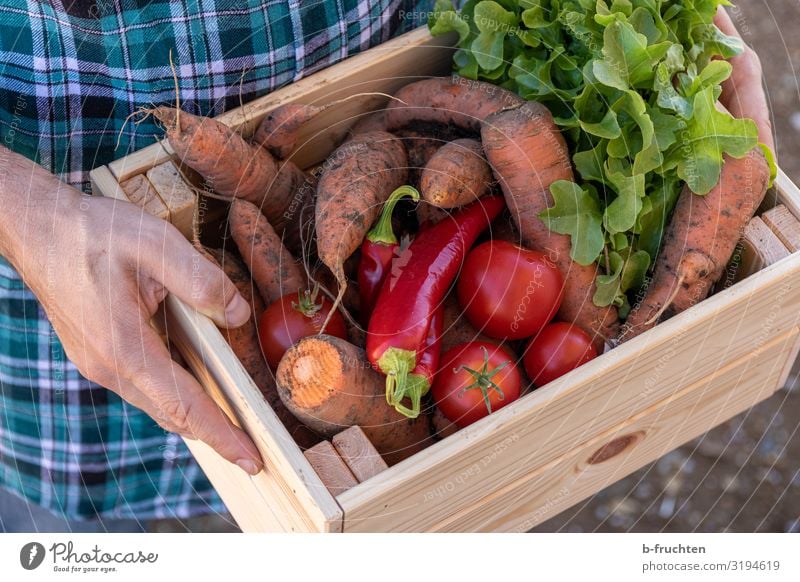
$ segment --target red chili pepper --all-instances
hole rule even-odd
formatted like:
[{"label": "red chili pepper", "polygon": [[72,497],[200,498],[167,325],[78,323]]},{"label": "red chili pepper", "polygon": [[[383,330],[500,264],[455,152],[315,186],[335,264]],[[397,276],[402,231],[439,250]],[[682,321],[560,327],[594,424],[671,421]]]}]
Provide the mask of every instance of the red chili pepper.
[{"label": "red chili pepper", "polygon": [[422,383],[423,389],[412,391],[412,410],[401,404],[396,405],[397,409],[404,413],[412,413],[415,407],[419,410],[420,403],[413,400],[418,393],[420,399],[427,390],[425,386],[431,387],[439,367],[441,351],[441,341],[444,325],[444,306],[440,304],[431,317],[429,329],[422,352],[417,359],[417,363],[414,369],[409,375],[409,385],[418,382]]},{"label": "red chili pepper", "polygon": [[410,186],[401,186],[390,195],[375,226],[370,230],[362,244],[357,276],[359,286],[361,314],[362,321],[366,324],[373,310],[382,284],[391,268],[391,263],[399,246],[399,242],[392,229],[392,215],[397,202],[404,196],[408,196],[415,201],[420,200],[420,194],[416,189]]},{"label": "red chili pepper", "polygon": [[[421,397],[430,389],[430,381],[424,376],[409,376],[415,369],[425,349],[432,317],[455,279],[468,251],[479,235],[503,210],[505,204],[502,196],[490,196],[474,202],[453,215],[451,219],[442,221],[418,234],[416,238],[392,263],[391,273],[381,288],[368,328],[366,352],[369,360],[387,375],[386,388],[387,401],[403,414],[411,418],[419,416]],[[411,410],[400,403],[406,397],[411,398]]]}]

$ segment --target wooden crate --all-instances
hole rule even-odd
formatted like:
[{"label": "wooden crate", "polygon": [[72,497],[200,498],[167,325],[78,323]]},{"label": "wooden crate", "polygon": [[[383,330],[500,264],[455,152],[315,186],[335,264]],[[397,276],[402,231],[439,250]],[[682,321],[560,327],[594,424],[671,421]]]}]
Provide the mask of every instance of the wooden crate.
[{"label": "wooden crate", "polygon": [[[778,247],[762,248],[763,231],[758,224],[749,240],[747,277],[659,326],[416,455],[335,496],[329,492],[258,391],[212,322],[170,295],[164,304],[171,337],[207,391],[253,438],[264,458],[266,470],[253,478],[223,460],[202,442],[186,441],[244,531],[522,531],[532,527],[768,397],[783,384],[800,347],[800,253],[795,253],[796,230],[771,237]],[[334,66],[222,116],[222,121],[249,135],[259,120],[276,105],[291,101],[326,103],[357,93],[375,91],[390,93],[415,78],[449,74],[452,48],[420,29]],[[322,160],[336,146],[359,115],[384,104],[380,97],[350,100],[327,111],[306,128],[295,158],[306,168]],[[95,193],[125,199],[119,183],[171,162],[171,150],[162,142],[92,172]],[[800,217],[800,191],[781,173],[761,212],[782,203],[789,217]],[[774,234],[780,216],[762,220]]]}]

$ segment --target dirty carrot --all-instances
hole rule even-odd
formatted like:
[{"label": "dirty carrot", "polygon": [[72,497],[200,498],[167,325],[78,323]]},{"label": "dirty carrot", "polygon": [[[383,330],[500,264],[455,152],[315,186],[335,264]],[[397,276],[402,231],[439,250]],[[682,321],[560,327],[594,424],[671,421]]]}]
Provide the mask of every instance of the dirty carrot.
[{"label": "dirty carrot", "polygon": [[256,206],[244,200],[235,199],[231,205],[229,220],[231,235],[264,301],[268,303],[275,301],[287,293],[294,292],[306,286],[306,279],[301,267],[284,246],[273,228]]},{"label": "dirty carrot", "polygon": [[455,208],[468,204],[488,193],[492,180],[492,172],[483,155],[481,143],[477,140],[463,138],[446,143],[436,151],[426,163],[420,177],[419,187],[423,199],[431,205],[441,208]]},{"label": "dirty carrot", "polygon": [[304,338],[288,350],[278,366],[277,377],[279,395],[286,406],[303,422],[325,437],[330,437],[349,426],[359,425],[389,465],[402,460],[432,443],[427,415],[412,420],[400,415],[386,403],[384,395],[384,378],[367,360],[363,350],[341,339],[325,335]]},{"label": "dirty carrot", "polygon": [[318,184],[315,215],[318,257],[333,272],[339,286],[339,293],[334,304],[334,310],[338,308],[347,287],[347,282],[344,271],[344,263],[360,246],[367,232],[377,217],[379,208],[394,190],[405,183],[407,174],[407,156],[401,141],[393,135],[383,132],[370,132],[354,136],[331,154],[326,162]]},{"label": "dirty carrot", "polygon": [[408,84],[395,93],[396,99],[387,105],[386,125],[390,131],[405,127],[415,122],[437,123],[446,126],[454,125],[473,132],[480,131],[481,124],[488,116],[509,107],[521,104],[524,100],[510,91],[486,82],[472,80],[454,75],[450,77],[437,77]]},{"label": "dirty carrot", "polygon": [[296,144],[300,127],[318,115],[325,107],[311,104],[293,103],[287,103],[277,108],[265,116],[254,133],[253,142],[266,149],[279,159],[284,159],[289,156]]},{"label": "dirty carrot", "polygon": [[607,339],[614,338],[618,329],[618,316],[616,306],[598,307],[593,302],[598,271],[596,264],[586,266],[573,262],[570,256],[571,244],[569,236],[552,232],[538,215],[554,203],[549,187],[558,180],[574,181],[571,162],[567,146],[548,109],[537,102],[527,102],[519,106],[510,107],[488,117],[482,127],[481,134],[484,151],[503,191],[511,215],[526,247],[545,253],[559,268],[564,276],[565,287],[558,319],[574,323],[592,335],[596,348],[600,350]]},{"label": "dirty carrot", "polygon": [[[503,209],[505,205],[501,196],[492,196],[480,200],[462,209],[454,215],[452,220],[443,221],[419,233],[416,238],[393,262],[392,271],[382,287],[368,327],[367,342],[368,359],[386,375],[386,399],[400,412],[412,418],[419,414],[421,397],[431,388],[427,376],[412,374],[425,347],[432,317],[452,284],[468,250],[480,234]],[[412,407],[407,407],[401,402],[408,397]]]},{"label": "dirty carrot", "polygon": [[705,298],[713,285],[721,277],[746,225],[761,203],[766,193],[770,176],[769,167],[760,148],[756,148],[740,159],[726,156],[718,183],[708,194],[701,196],[694,194],[686,185],[680,196],[666,232],[653,277],[641,302],[634,307],[623,327],[618,341],[629,340]]},{"label": "dirty carrot", "polygon": [[360,310],[362,321],[366,324],[374,307],[380,288],[391,268],[391,264],[399,246],[399,242],[393,231],[392,224],[392,218],[395,206],[400,199],[406,196],[417,202],[420,197],[419,191],[410,186],[401,186],[392,193],[387,200],[376,224],[367,234],[362,244],[357,276],[360,296]]},{"label": "dirty carrot", "polygon": [[244,199],[256,205],[270,221],[280,235],[297,223],[291,211],[298,203],[298,191],[305,180],[305,174],[291,162],[278,163],[268,151],[250,143],[234,130],[213,119],[194,115],[168,107],[159,107],[149,112],[166,126],[166,135],[170,145],[181,162],[198,173],[216,193],[226,197]]}]

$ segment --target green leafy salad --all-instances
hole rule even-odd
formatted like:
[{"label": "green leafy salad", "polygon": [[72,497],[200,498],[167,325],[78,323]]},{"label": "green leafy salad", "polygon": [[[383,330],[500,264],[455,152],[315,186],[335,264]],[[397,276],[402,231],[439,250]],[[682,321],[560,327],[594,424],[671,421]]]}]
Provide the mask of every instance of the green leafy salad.
[{"label": "green leafy salad", "polygon": [[639,289],[658,252],[664,229],[684,183],[697,195],[707,194],[718,182],[724,154],[740,158],[759,143],[755,122],[735,119],[716,106],[723,82],[731,75],[732,67],[726,60],[744,50],[740,39],[724,35],[712,22],[719,5],[729,5],[725,0],[469,0],[457,11],[449,0],[438,0],[428,25],[433,36],[456,31],[459,49],[454,56],[455,71],[464,77],[493,82],[528,99],[544,103],[552,112],[567,141],[576,172],[576,183],[561,181],[550,187],[555,204],[540,216],[554,232],[571,235],[571,259],[585,265],[598,261],[601,267],[594,301],[598,306],[617,305],[623,318],[630,308],[626,293]]}]

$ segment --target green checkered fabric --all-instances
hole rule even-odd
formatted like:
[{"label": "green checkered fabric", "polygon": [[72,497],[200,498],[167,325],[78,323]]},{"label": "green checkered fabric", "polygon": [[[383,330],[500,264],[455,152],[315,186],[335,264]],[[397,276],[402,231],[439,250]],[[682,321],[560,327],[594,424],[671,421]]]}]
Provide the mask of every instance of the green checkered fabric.
[{"label": "green checkered fabric", "polygon": [[[88,171],[152,143],[161,132],[154,124],[124,125],[127,116],[143,106],[174,103],[174,87],[168,57],[171,48],[176,65],[183,109],[212,116],[298,79],[422,24],[433,0],[219,0],[1,0],[0,5],[0,144],[31,158],[72,185],[88,190]],[[163,431],[154,421],[110,392],[84,379],[70,362],[36,298],[4,259],[0,258],[0,485],[71,519],[184,517],[223,509],[220,500],[178,436]]]}]

